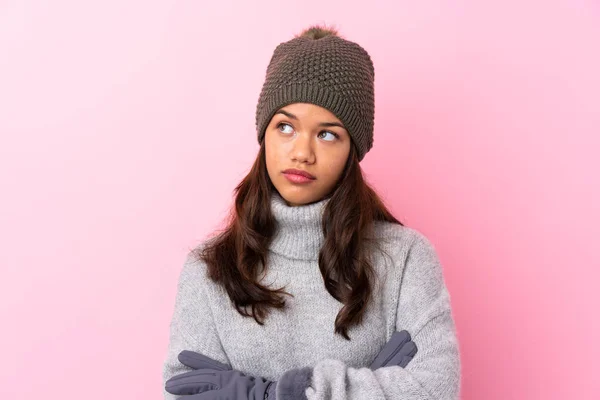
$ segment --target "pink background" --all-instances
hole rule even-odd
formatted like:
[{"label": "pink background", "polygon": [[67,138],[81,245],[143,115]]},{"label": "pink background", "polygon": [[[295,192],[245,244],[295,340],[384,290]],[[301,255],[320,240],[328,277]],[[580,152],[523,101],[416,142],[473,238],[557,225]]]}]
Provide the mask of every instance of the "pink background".
[{"label": "pink background", "polygon": [[376,67],[375,146],[361,164],[369,179],[404,223],[423,231],[437,246],[452,299],[463,358],[463,399],[600,399],[599,293],[600,172],[600,6],[594,1],[259,1],[259,5],[248,1],[0,1],[0,242],[0,306],[2,322],[0,397],[8,399],[161,399],[162,371],[178,275],[186,252],[219,225],[230,205],[233,188],[248,170],[258,150],[253,117],[267,64],[275,46],[312,23],[331,23],[370,52]]}]

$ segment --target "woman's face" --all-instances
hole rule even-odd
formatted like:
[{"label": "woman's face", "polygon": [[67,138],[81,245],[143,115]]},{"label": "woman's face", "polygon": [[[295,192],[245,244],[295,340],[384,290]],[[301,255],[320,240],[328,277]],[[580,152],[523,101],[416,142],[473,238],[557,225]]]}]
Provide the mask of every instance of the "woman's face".
[{"label": "woman's face", "polygon": [[[269,176],[280,195],[292,206],[308,204],[321,200],[332,191],[342,173],[349,155],[351,143],[351,138],[341,122],[335,115],[325,108],[309,103],[293,103],[278,110],[269,123],[265,132],[265,140],[266,164]],[[310,174],[315,178],[308,180],[299,180],[297,175],[284,173],[289,169],[301,170]]]}]

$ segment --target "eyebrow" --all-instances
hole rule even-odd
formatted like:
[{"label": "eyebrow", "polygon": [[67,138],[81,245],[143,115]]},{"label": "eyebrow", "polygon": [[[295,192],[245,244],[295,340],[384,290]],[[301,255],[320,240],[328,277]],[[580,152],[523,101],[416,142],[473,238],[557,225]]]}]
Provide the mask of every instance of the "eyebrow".
[{"label": "eyebrow", "polygon": [[[323,122],[319,124],[319,126],[326,127],[336,126],[341,128],[346,129],[341,123],[335,122]],[[283,114],[287,116],[287,117],[291,119],[298,120],[298,118],[293,114],[283,110],[278,110],[275,115],[278,114]]]}]

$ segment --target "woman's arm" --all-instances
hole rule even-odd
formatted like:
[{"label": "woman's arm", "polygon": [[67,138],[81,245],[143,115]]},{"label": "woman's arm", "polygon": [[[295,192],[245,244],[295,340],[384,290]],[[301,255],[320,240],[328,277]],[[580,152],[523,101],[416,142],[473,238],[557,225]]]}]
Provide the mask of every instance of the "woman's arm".
[{"label": "woman's arm", "polygon": [[440,263],[434,248],[428,239],[417,231],[408,253],[402,278],[397,308],[396,331],[406,329],[411,335],[418,348],[418,352],[405,369],[398,366],[380,368],[374,371],[367,368],[355,368],[349,367],[339,360],[328,359],[318,362],[314,367],[311,383],[305,392],[309,400],[403,399],[452,400],[459,399],[461,372],[458,340],[452,314],[449,293],[445,285]]},{"label": "woman's arm", "polygon": [[[178,285],[174,309],[170,325],[170,335],[166,358],[163,367],[163,383],[175,375],[192,370],[193,369],[181,363],[178,359],[179,353],[183,350],[188,350],[198,352],[222,363],[229,364],[229,361],[223,349],[215,328],[210,310],[205,301],[205,293],[203,289],[204,271],[196,261],[194,256],[190,252],[187,256],[179,277]],[[169,393],[163,388],[164,400],[174,400],[179,397]]]}]

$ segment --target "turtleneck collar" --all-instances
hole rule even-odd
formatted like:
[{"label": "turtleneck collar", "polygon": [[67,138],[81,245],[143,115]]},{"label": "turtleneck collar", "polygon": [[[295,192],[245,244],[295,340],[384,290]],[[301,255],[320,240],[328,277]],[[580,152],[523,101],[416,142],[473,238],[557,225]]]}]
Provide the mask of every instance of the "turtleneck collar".
[{"label": "turtleneck collar", "polygon": [[289,258],[304,260],[317,260],[320,249],[324,241],[324,238],[321,227],[323,214],[325,207],[329,201],[330,197],[321,200],[317,202],[306,205],[294,206],[289,206],[286,202],[275,189],[271,199],[271,209],[274,216],[277,221],[277,229],[270,246],[270,251]]}]

